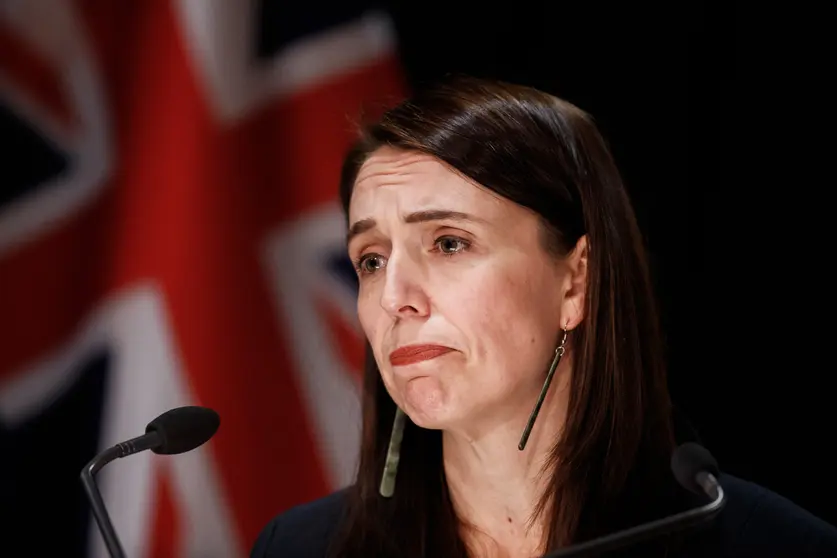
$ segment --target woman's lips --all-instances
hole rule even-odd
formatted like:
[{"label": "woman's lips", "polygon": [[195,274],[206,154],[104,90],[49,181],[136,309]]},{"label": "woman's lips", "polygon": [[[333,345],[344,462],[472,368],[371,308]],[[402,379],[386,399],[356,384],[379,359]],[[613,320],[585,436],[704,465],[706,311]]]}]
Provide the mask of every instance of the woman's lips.
[{"label": "woman's lips", "polygon": [[448,347],[437,345],[423,344],[425,345],[412,345],[399,348],[388,355],[392,366],[404,366],[431,359],[441,356],[454,350]]}]

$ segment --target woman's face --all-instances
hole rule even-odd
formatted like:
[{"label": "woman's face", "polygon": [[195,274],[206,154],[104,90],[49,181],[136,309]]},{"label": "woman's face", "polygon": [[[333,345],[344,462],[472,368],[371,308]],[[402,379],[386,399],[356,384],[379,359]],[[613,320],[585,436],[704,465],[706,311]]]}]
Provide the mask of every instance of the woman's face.
[{"label": "woman's face", "polygon": [[514,428],[520,428],[520,412],[528,413],[534,405],[564,324],[577,320],[578,300],[572,300],[573,279],[567,264],[544,251],[537,214],[472,183],[430,156],[383,147],[374,153],[360,169],[352,195],[349,212],[350,231],[349,252],[359,275],[358,311],[360,323],[372,347],[384,384],[393,399],[418,426],[437,429],[466,429],[487,421],[515,420]]}]

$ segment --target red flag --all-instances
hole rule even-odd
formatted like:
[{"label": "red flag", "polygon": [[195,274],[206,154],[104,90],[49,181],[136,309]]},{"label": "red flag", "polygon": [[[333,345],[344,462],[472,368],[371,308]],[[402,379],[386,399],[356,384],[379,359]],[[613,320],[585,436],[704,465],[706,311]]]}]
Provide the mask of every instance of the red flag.
[{"label": "red flag", "polygon": [[[0,422],[9,433],[39,419],[81,381],[84,361],[103,348],[109,353],[96,446],[100,449],[141,433],[149,420],[170,407],[195,403],[216,409],[223,421],[213,442],[181,456],[137,455],[108,467],[99,476],[106,503],[127,553],[132,556],[244,556],[268,518],[294,504],[320,496],[347,482],[353,470],[359,431],[357,387],[361,345],[354,317],[354,284],[346,269],[343,222],[337,202],[339,168],[361,109],[381,110],[404,95],[389,22],[384,14],[344,8],[332,14],[318,7],[285,9],[267,1],[151,0],[143,2],[56,2],[41,10],[33,3],[11,3],[0,18],[0,101],[26,155],[12,162],[12,187],[0,199],[0,309],[7,318],[0,355]],[[91,555],[105,556],[98,532],[90,535]]]}]

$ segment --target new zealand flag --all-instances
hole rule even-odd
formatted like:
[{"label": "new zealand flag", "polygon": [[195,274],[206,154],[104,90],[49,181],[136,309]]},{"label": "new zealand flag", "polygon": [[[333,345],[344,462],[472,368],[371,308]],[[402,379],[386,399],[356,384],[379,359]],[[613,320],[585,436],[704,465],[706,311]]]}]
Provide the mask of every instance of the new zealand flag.
[{"label": "new zealand flag", "polygon": [[145,0],[141,2],[56,1],[52,2],[4,2],[0,8],[0,134],[5,149],[0,178],[0,490],[2,556],[106,556],[78,481],[81,468],[98,450],[142,433],[148,421],[169,408],[191,404],[210,406],[221,414],[221,429],[209,444],[184,455],[165,457],[146,452],[110,465],[97,478],[126,553],[133,557],[245,557],[259,531],[273,514],[346,484],[354,468],[360,427],[358,385],[362,348],[355,317],[355,283],[345,255],[343,218],[336,199],[339,168],[358,117],[396,103],[404,94],[390,23],[385,14],[354,2],[327,4],[237,0]]}]

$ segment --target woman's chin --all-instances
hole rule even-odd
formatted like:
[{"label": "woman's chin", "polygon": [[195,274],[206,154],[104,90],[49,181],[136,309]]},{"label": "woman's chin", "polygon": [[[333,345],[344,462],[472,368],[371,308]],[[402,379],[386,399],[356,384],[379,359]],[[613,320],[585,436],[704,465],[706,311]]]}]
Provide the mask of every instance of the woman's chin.
[{"label": "woman's chin", "polygon": [[449,421],[451,413],[450,402],[444,391],[435,378],[416,378],[409,382],[403,392],[404,411],[415,425],[432,430],[441,428]]},{"label": "woman's chin", "polygon": [[409,408],[405,411],[412,423],[421,428],[431,430],[443,430],[450,422],[437,413],[430,413],[419,410]]}]

